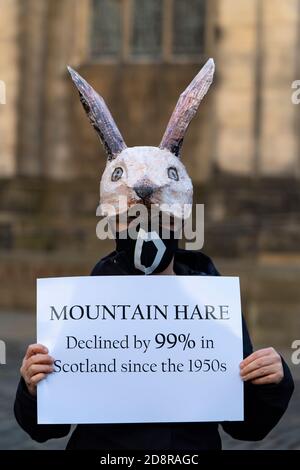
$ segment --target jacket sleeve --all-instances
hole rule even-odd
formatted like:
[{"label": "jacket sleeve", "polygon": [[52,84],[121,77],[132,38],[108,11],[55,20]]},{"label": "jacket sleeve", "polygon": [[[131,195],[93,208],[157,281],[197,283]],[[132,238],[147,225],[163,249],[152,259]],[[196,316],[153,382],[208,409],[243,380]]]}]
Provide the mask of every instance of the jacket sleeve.
[{"label": "jacket sleeve", "polygon": [[32,439],[38,442],[44,442],[52,438],[60,438],[66,436],[69,432],[72,426],[68,425],[53,425],[37,424],[37,399],[29,394],[24,379],[21,377],[17,390],[14,405],[14,413],[17,421],[24,431],[28,433]]},{"label": "jacket sleeve", "polygon": [[[235,439],[254,441],[263,439],[274,427],[278,422],[287,408],[294,389],[294,382],[288,367],[282,357],[284,376],[281,382],[277,384],[270,384],[256,385],[249,382],[244,382],[244,421],[240,422],[225,422],[221,423],[223,429]],[[251,354],[253,350],[246,324],[243,318],[243,340],[244,358]]]}]

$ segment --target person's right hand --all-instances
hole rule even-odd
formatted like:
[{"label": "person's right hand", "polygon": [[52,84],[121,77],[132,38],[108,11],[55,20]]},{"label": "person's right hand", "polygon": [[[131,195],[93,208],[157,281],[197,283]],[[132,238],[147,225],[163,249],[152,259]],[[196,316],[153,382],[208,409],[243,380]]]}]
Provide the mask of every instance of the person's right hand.
[{"label": "person's right hand", "polygon": [[28,347],[20,369],[21,376],[22,376],[26,384],[27,388],[29,392],[32,396],[36,396],[37,390],[37,384],[42,380],[50,373],[54,371],[53,364],[53,359],[48,353],[48,349],[44,346],[40,344],[33,344]]}]

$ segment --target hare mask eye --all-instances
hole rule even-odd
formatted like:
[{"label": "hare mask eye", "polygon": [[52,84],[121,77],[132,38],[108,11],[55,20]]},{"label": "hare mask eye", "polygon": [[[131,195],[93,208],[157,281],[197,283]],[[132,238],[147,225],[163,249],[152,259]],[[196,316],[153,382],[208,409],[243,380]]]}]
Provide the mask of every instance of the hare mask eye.
[{"label": "hare mask eye", "polygon": [[171,179],[178,181],[179,179],[178,173],[176,168],[175,167],[171,167],[169,168],[168,169],[168,177]]},{"label": "hare mask eye", "polygon": [[118,168],[115,168],[112,174],[111,179],[113,182],[117,181],[121,178],[123,173],[123,169],[120,167],[116,167]]}]

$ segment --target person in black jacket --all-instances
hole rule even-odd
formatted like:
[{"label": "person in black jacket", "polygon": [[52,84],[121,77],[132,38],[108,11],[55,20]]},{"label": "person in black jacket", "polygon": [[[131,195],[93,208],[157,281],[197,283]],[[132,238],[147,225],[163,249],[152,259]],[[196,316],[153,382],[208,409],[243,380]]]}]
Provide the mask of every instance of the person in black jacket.
[{"label": "person in black jacket", "polygon": [[[175,275],[216,276],[220,275],[209,258],[199,251],[182,250],[178,248],[175,219],[183,220],[184,205],[190,205],[192,200],[192,183],[178,157],[186,129],[211,83],[215,65],[210,59],[179,99],[159,148],[153,147],[139,147],[127,148],[102,98],[74,70],[69,70],[78,89],[82,103],[108,154],[108,162],[101,181],[100,191],[101,209],[106,208],[107,216],[117,215],[116,238],[116,250],[99,261],[91,273],[95,276],[124,275]],[[67,445],[67,449],[130,450],[198,450],[221,449],[221,442],[218,430],[219,423],[233,438],[245,440],[262,440],[279,420],[287,408],[294,387],[289,368],[279,354],[272,348],[264,348],[254,353],[246,325],[243,318],[243,345],[244,359],[241,364],[241,378],[244,382],[244,421],[239,422],[147,423],[77,425]],[[16,418],[21,427],[34,439],[39,442],[66,436],[70,431],[70,425],[37,425],[37,405],[36,392],[37,384],[53,371],[53,359],[44,345],[34,344],[28,347],[21,368],[21,378],[17,391],[14,408]],[[136,237],[131,237],[128,219],[124,227],[120,221],[122,204],[118,202],[118,196],[127,195],[127,212],[138,204],[147,209],[147,217],[136,225],[137,230]],[[170,208],[172,219],[168,236],[163,232],[164,224],[158,217],[160,223],[156,230],[147,230],[147,220],[149,207],[158,205],[162,212],[170,201],[176,203]]]},{"label": "person in black jacket", "polygon": [[[221,442],[218,429],[219,423],[226,432],[236,439],[254,441],[263,439],[278,422],[286,410],[294,388],[293,381],[288,367],[285,362],[273,348],[262,349],[254,353],[246,325],[243,318],[243,348],[245,361],[244,388],[245,421],[239,422],[182,423],[104,424],[78,425],[68,442],[67,449],[130,450],[198,450],[221,449]],[[18,387],[14,408],[16,418],[21,427],[36,441],[43,442],[49,439],[66,436],[70,431],[70,425],[45,425],[37,424],[37,411],[36,384],[52,371],[52,359],[42,345],[31,345],[28,349],[21,370],[22,377]],[[219,275],[210,258],[199,252],[176,249],[171,265],[164,273],[172,271],[177,275]],[[116,250],[98,262],[91,274],[96,276],[132,274],[127,253],[123,251]]]}]

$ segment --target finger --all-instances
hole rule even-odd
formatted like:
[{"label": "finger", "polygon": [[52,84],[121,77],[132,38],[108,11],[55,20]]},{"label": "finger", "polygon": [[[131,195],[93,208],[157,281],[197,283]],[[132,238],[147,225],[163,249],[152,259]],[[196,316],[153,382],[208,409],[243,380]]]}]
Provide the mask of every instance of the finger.
[{"label": "finger", "polygon": [[253,371],[262,367],[270,365],[274,363],[274,359],[273,357],[269,355],[270,356],[264,356],[254,360],[247,365],[241,369],[241,375],[244,376]]},{"label": "finger", "polygon": [[254,360],[264,356],[270,355],[273,350],[273,348],[264,348],[254,352],[251,354],[240,363],[240,367],[242,368],[246,366]]},{"label": "finger", "polygon": [[32,344],[28,346],[25,356],[25,359],[27,359],[33,355],[38,353],[42,353],[46,354],[48,353],[48,349],[43,345],[39,344]]},{"label": "finger", "polygon": [[48,374],[52,372],[53,372],[54,368],[52,366],[43,364],[41,365],[35,364],[33,365],[32,365],[28,368],[27,375],[30,379],[31,378],[35,375],[41,373]]},{"label": "finger", "polygon": [[30,367],[34,364],[44,364],[53,365],[54,360],[51,356],[42,354],[37,354],[33,356],[31,356],[28,360],[24,360],[21,369],[20,368],[21,375],[27,374],[28,372],[29,367]]},{"label": "finger", "polygon": [[263,377],[267,375],[273,374],[277,372],[278,372],[278,367],[273,365],[269,366],[268,366],[257,369],[242,377],[243,380],[246,381],[253,380],[257,378]]},{"label": "finger", "polygon": [[253,384],[258,385],[275,383],[279,383],[277,382],[279,381],[278,374],[274,373],[276,374],[271,374],[267,376],[256,379],[252,381]]},{"label": "finger", "polygon": [[46,377],[47,375],[43,373],[40,373],[35,375],[30,379],[29,384],[30,385],[35,385]]},{"label": "finger", "polygon": [[30,367],[33,364],[53,364],[54,360],[50,355],[46,354],[36,354],[32,356],[27,360],[25,361],[24,366],[26,368]]}]

